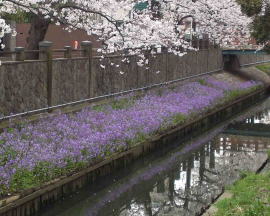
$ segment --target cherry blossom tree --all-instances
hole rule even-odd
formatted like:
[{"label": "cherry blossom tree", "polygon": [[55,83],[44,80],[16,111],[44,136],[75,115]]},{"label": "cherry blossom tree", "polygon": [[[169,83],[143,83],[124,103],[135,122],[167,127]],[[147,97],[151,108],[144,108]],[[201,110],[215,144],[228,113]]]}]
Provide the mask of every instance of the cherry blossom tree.
[{"label": "cherry blossom tree", "polygon": [[2,43],[1,45],[2,39],[6,33],[10,33],[11,31],[10,27],[8,27],[10,26],[6,24],[5,20],[4,20],[0,18],[0,42],[1,46],[0,49],[3,49],[4,47],[4,46]]},{"label": "cherry blossom tree", "polygon": [[[240,5],[234,0],[225,0],[221,1],[211,0],[101,0],[0,0],[0,14],[2,10],[9,13],[14,13],[18,10],[22,10],[34,14],[35,18],[32,24],[29,41],[36,45],[38,41],[44,39],[49,23],[64,24],[68,30],[73,29],[83,29],[89,34],[96,34],[103,42],[102,52],[108,53],[123,50],[130,54],[141,54],[141,48],[150,49],[160,47],[166,47],[169,51],[179,55],[185,54],[187,50],[194,50],[190,41],[185,39],[185,29],[181,25],[181,21],[192,16],[192,20],[197,23],[197,35],[205,34],[209,35],[209,39],[218,43],[222,46],[234,46],[248,43],[250,36],[249,25],[253,18],[249,18],[242,13]],[[147,1],[148,5],[144,10],[139,11],[134,9],[136,4]]]},{"label": "cherry blossom tree", "polygon": [[[4,20],[0,18],[0,50],[4,49],[4,44],[2,43],[2,39],[4,36],[6,34],[11,32],[11,30],[10,26],[6,24],[5,20]],[[0,61],[0,67],[1,65],[1,59]]]}]

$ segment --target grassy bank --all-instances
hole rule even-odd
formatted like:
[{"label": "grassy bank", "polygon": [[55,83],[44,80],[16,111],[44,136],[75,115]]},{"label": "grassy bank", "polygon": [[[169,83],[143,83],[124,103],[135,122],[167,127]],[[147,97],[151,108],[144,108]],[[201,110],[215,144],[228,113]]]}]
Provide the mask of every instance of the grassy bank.
[{"label": "grassy bank", "polygon": [[269,76],[270,74],[270,64],[262,64],[264,65],[260,65],[256,66],[256,68],[268,74]]},{"label": "grassy bank", "polygon": [[[216,204],[218,210],[215,216],[270,216],[270,171],[261,174],[249,173],[242,173],[242,179],[238,181],[233,185],[228,188],[228,192],[232,194],[232,198],[223,199]],[[268,152],[269,159],[270,157],[270,149]]]},{"label": "grassy bank", "polygon": [[229,188],[229,192],[233,193],[233,197],[222,200],[216,204],[218,211],[214,216],[269,216],[270,214],[270,172],[266,173],[257,175],[252,173],[245,174],[246,176],[245,178],[240,180],[234,185]]}]

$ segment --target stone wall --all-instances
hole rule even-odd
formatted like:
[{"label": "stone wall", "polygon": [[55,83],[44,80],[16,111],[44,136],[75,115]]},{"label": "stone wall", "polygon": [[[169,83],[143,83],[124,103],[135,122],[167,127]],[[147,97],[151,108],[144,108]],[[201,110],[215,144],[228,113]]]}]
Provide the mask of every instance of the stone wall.
[{"label": "stone wall", "polygon": [[255,54],[244,54],[240,55],[242,54],[237,55],[237,56],[239,60],[239,62],[241,66],[245,66],[245,65],[259,62],[270,61],[270,55],[267,55],[262,53],[259,53]]},{"label": "stone wall", "polygon": [[47,62],[38,61],[36,62],[23,62],[3,63],[0,67],[0,113],[5,114],[22,112],[25,111],[45,107],[47,106],[47,72],[46,74]]},{"label": "stone wall", "polygon": [[[93,59],[92,76],[92,87],[91,96],[97,96],[137,88],[139,88],[155,84],[196,75],[223,68],[222,52],[218,49],[210,49],[208,50],[201,50],[197,52],[190,52],[186,55],[182,57],[176,56],[172,54],[159,54],[155,56],[148,56],[149,60],[149,65],[146,67],[141,67],[137,65],[138,57],[134,56],[128,56],[128,63],[122,62],[122,57],[117,56],[112,58],[102,58],[96,57]],[[119,67],[114,66],[119,64]]]},{"label": "stone wall", "polygon": [[[122,57],[118,56],[104,57],[106,58],[94,57],[91,59],[87,57],[64,59],[55,59],[48,63],[47,61],[32,61],[4,62],[0,68],[0,101],[1,103],[0,112],[5,114],[22,112],[45,107],[48,105],[48,97],[52,99],[52,105],[56,105],[88,98],[131,89],[143,87],[155,84],[196,75],[223,68],[223,63],[221,50],[212,48],[190,53],[182,57],[167,53],[154,56],[149,56],[149,64],[147,68],[137,66],[138,56],[128,56],[128,63],[122,61]],[[52,84],[52,89],[47,90],[48,82]],[[51,73],[48,73],[49,64],[52,68]],[[105,66],[102,69],[101,65]]]},{"label": "stone wall", "polygon": [[89,64],[89,59],[85,58],[80,58],[76,59],[59,59],[53,60],[52,65],[52,105],[56,105],[78,100],[85,99],[90,97],[89,84],[90,75]]}]

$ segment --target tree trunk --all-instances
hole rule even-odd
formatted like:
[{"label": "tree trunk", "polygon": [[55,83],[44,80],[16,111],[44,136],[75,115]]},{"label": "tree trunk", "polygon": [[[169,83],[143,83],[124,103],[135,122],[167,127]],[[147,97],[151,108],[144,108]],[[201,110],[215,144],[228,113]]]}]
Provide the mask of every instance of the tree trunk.
[{"label": "tree trunk", "polygon": [[[43,16],[34,15],[34,13],[31,20],[31,24],[27,40],[27,45],[26,50],[38,50],[39,48],[39,42],[44,40],[46,34],[49,26],[50,20],[47,20],[42,17]],[[38,53],[29,53],[27,56],[28,59],[38,59]]]}]

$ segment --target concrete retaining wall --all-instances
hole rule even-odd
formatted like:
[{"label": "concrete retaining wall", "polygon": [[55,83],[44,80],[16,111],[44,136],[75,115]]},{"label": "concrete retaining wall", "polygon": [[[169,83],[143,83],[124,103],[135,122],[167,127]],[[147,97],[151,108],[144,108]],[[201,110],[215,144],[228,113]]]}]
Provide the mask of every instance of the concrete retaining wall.
[{"label": "concrete retaining wall", "polygon": [[261,53],[256,53],[258,54],[243,54],[237,55],[237,56],[239,60],[240,65],[243,66],[250,64],[259,62],[270,61],[270,55],[266,55]]},{"label": "concrete retaining wall", "polygon": [[47,66],[47,62],[38,61],[36,62],[22,62],[6,63],[0,66],[0,113],[15,113],[32,109],[39,108],[47,106],[47,72],[46,74]]},{"label": "concrete retaining wall", "polygon": [[[148,86],[150,85],[187,77],[223,68],[223,64],[222,53],[220,49],[211,48],[209,49],[203,49],[197,52],[190,52],[186,55],[182,57],[167,53],[149,56],[149,64],[146,68],[137,66],[138,56],[128,56],[128,63],[122,61],[124,57],[118,56],[114,56],[102,58],[98,57],[89,57],[57,59],[45,61],[28,61],[4,62],[0,68],[0,103],[1,101],[0,113],[4,114],[17,113],[46,107],[49,104],[56,105],[102,95]],[[106,68],[101,68],[102,64]],[[119,68],[114,66],[119,64]]]},{"label": "concrete retaining wall", "polygon": [[89,98],[90,94],[89,85],[90,76],[89,63],[89,59],[82,58],[80,59],[65,59],[53,60],[52,65],[52,105],[56,105],[73,101]]}]

